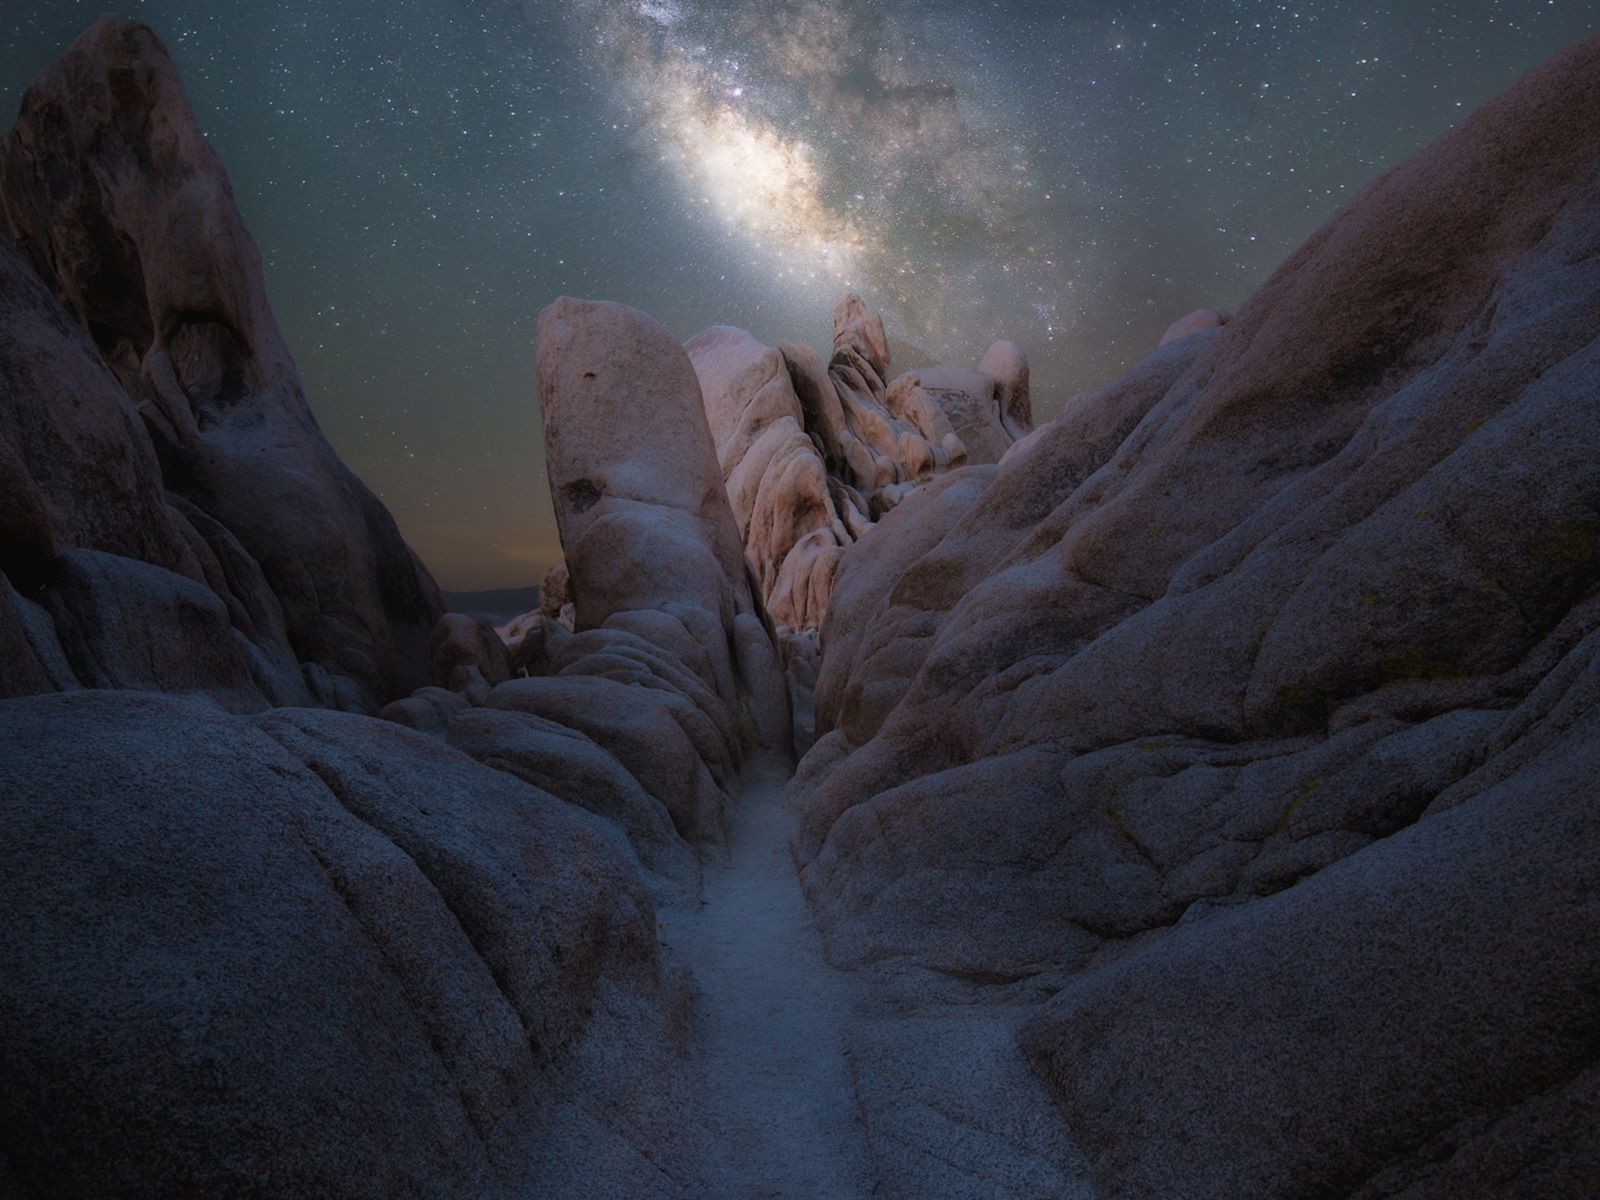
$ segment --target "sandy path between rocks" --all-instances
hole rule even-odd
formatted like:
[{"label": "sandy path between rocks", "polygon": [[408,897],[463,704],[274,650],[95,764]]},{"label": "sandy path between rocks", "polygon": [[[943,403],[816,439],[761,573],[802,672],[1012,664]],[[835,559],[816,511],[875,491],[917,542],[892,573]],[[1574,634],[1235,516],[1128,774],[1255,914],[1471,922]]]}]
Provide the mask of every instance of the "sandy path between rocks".
[{"label": "sandy path between rocks", "polygon": [[689,1066],[695,1122],[705,1137],[687,1194],[707,1200],[1090,1200],[1086,1173],[1049,1097],[1015,1048],[1015,1028],[1032,1010],[1024,1006],[926,1004],[909,1009],[876,996],[864,978],[831,968],[795,871],[789,842],[798,818],[781,803],[788,776],[781,767],[752,766],[732,815],[729,859],[705,864],[703,902],[697,910],[663,910],[661,938],[694,976],[694,1032]]},{"label": "sandy path between rocks", "polygon": [[664,913],[661,938],[693,972],[695,1000],[694,1066],[711,1158],[705,1175],[721,1182],[723,1195],[746,1200],[805,1200],[878,1194],[846,1038],[848,1023],[866,1001],[861,983],[825,964],[821,939],[801,892],[788,843],[795,821],[780,802],[788,777],[781,767],[756,764],[746,773],[744,793],[733,814],[728,862],[705,865],[703,900],[698,912]]}]

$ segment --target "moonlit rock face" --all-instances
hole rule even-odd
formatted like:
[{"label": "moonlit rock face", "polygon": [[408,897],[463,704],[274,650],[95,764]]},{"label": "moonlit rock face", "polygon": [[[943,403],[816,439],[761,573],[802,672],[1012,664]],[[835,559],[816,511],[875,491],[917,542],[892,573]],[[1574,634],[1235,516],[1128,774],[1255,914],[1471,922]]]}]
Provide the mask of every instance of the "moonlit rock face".
[{"label": "moonlit rock face", "polygon": [[1003,340],[992,343],[979,362],[976,370],[993,378],[996,383],[996,399],[999,405],[1002,425],[1014,441],[1027,436],[1033,429],[1033,416],[1031,404],[1029,364],[1023,350],[1013,342]]},{"label": "moonlit rock face", "polygon": [[156,36],[142,25],[107,16],[96,23],[29,89],[16,125],[0,142],[0,226],[84,329],[142,417],[143,431],[164,464],[165,486],[218,522],[258,566],[271,595],[240,598],[260,609],[276,608],[309,678],[345,680],[326,689],[368,709],[426,682],[428,636],[443,607],[432,580],[406,547],[386,510],[343,464],[320,433],[266,299],[259,256],[235,207],[227,177],[193,117],[174,67]]},{"label": "moonlit rock face", "polygon": [[618,304],[561,298],[541,312],[536,333],[538,392],[544,426],[547,468],[580,632],[605,626],[614,616],[655,609],[673,616],[705,651],[718,693],[730,712],[750,714],[760,725],[759,740],[773,746],[789,744],[787,703],[781,695],[781,719],[759,692],[769,688],[778,653],[770,638],[752,641],[731,636],[742,617],[762,625],[760,597],[752,592],[738,527],[729,507],[697,380],[689,358],[664,327],[645,314]]},{"label": "moonlit rock face", "polygon": [[697,335],[684,346],[697,374],[725,478],[728,498],[765,603],[775,623],[793,628],[815,628],[822,622],[835,564],[851,536],[835,510],[824,460],[805,429],[806,417],[781,351],[760,344],[746,331],[718,326]]},{"label": "moonlit rock face", "polygon": [[933,399],[948,419],[953,431],[967,451],[966,461],[972,464],[997,462],[1017,439],[1005,424],[1006,409],[1001,399],[996,379],[988,373],[946,365],[940,365],[915,371],[914,377],[923,392]]},{"label": "moonlit rock face", "polygon": [[[645,314],[618,304],[561,298],[541,313],[537,329],[538,391],[548,453],[548,471],[581,630],[600,625],[615,611],[652,607],[653,601],[694,603],[729,621],[738,604],[749,605],[737,532],[727,503],[692,364],[666,329]],[[584,551],[589,540],[643,539],[658,528],[663,540],[681,548],[695,547],[710,569],[700,573],[662,553],[649,553],[637,563],[597,561]]]},{"label": "moonlit rock face", "polygon": [[836,306],[834,317],[833,353],[837,356],[848,354],[858,356],[872,369],[881,384],[886,383],[890,357],[888,341],[880,314],[868,309],[858,295],[850,294]]},{"label": "moonlit rock face", "polygon": [[836,307],[834,350],[826,369],[811,349],[787,343],[770,350],[746,331],[721,325],[701,332],[685,345],[697,375],[732,509],[763,600],[776,622],[795,630],[816,630],[822,625],[841,555],[881,516],[930,480],[970,462],[996,462],[1031,426],[1026,358],[1012,342],[995,342],[978,371],[935,365],[890,380],[889,346],[880,317],[851,294]]},{"label": "moonlit rock face", "polygon": [[1203,308],[1187,314],[1172,323],[1162,335],[1158,346],[1165,346],[1171,342],[1202,330],[1219,327],[1226,324],[1230,318],[1226,313],[1214,308]]},{"label": "moonlit rock face", "polygon": [[834,582],[815,697],[819,738],[789,796],[803,808],[796,854],[833,962],[873,970],[915,999],[1047,1001],[1023,1040],[1109,1195],[1136,1197],[1301,1196],[1309,1180],[1431,1194],[1583,1194],[1595,1159],[1593,1046],[1600,1034],[1589,879],[1599,850],[1591,785],[1600,708],[1600,485],[1600,341],[1600,38],[1561,56],[1373,185],[1304,244],[1230,321],[1175,338],[1110,386],[1077,398],[998,467],[972,468],[917,489],[846,554]]}]

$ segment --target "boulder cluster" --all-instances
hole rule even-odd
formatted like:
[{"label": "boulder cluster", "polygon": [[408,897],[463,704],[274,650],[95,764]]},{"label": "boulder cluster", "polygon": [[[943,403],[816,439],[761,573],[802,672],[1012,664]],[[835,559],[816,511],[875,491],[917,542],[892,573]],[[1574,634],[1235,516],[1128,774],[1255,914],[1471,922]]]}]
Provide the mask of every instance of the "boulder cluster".
[{"label": "boulder cluster", "polygon": [[790,343],[768,348],[744,330],[719,325],[697,335],[685,344],[699,382],[725,488],[762,599],[777,625],[796,632],[816,631],[825,615],[836,571],[847,549],[917,487],[962,465],[995,463],[1032,429],[1027,360],[1010,342],[995,342],[975,371],[941,366],[891,375],[889,342],[881,319],[852,294],[835,310],[833,353],[826,366],[809,347]]},{"label": "boulder cluster", "polygon": [[380,506],[320,435],[264,298],[259,261],[163,47],[146,27],[107,16],[30,90],[17,125],[0,143],[0,478],[0,841],[9,851],[0,897],[8,928],[0,966],[0,1196],[227,1195],[364,1197],[525,1195],[529,1179],[584,1178],[599,1161],[671,1161],[654,1113],[676,1111],[689,985],[657,941],[657,904],[695,904],[702,856],[721,854],[745,758],[793,754],[789,693],[778,641],[750,581],[689,358],[656,321],[620,306],[561,300],[540,320],[539,384],[558,519],[572,576],[571,626],[533,614],[510,646],[479,618],[442,613],[438,591]]},{"label": "boulder cluster", "polygon": [[[684,1090],[696,986],[658,936],[661,913],[698,908],[704,865],[725,855],[748,765],[793,764],[794,862],[833,964],[864,979],[912,1072],[952,1025],[1004,1031],[958,1042],[1030,1067],[1049,1093],[983,1097],[975,1064],[929,1064],[949,1085],[928,1108],[973,1182],[987,1160],[1013,1164],[955,1194],[1042,1195],[1016,1163],[1043,1162],[1094,1198],[1587,1196],[1600,1176],[1600,801],[1600,38],[1562,54],[1347,204],[1231,317],[1209,308],[1180,319],[1149,358],[1034,429],[1023,353],[998,341],[976,367],[891,371],[883,323],[854,296],[838,306],[831,358],[719,325],[681,345],[650,316],[614,303],[558,298],[537,322],[537,392],[564,563],[546,579],[542,608],[499,630],[443,606],[388,515],[322,439],[265,300],[260,263],[164,49],[148,28],[103,17],[34,86],[0,148],[0,847],[0,1197],[688,1195],[707,1137]],[[880,1195],[933,1195],[893,1142],[912,1100],[850,1063]]]}]

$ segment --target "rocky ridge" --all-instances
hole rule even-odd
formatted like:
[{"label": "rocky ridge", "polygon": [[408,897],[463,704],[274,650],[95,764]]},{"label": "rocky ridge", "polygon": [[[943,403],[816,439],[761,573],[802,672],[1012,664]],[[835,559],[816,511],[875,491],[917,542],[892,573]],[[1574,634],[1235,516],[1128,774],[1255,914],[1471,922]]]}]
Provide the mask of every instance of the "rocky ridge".
[{"label": "rocky ridge", "polygon": [[1600,40],[1561,55],[1353,200],[1286,262],[1229,322],[1177,336],[1112,386],[1079,398],[999,465],[950,474],[901,503],[841,564],[823,631],[817,736],[790,794],[802,807],[801,874],[835,962],[872,973],[906,1002],[1044,1003],[1021,1036],[1109,1196],[1580,1195],[1597,1150],[1570,1115],[1594,1100],[1598,933],[1581,879],[1600,851],[1588,762],[1600,576],[1600,478],[1592,468],[1600,432],[1600,159],[1587,132],[1600,117]]}]

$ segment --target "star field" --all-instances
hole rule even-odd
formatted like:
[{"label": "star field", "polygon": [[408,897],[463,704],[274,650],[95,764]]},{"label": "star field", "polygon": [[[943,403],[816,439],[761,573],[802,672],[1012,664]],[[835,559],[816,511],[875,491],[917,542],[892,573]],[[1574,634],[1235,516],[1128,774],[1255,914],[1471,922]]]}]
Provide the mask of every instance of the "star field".
[{"label": "star field", "polygon": [[[122,11],[153,26],[171,50],[265,260],[270,297],[329,440],[384,501],[446,588],[525,586],[559,555],[543,472],[534,396],[533,325],[539,309],[560,293],[624,301],[658,316],[681,339],[718,322],[827,348],[833,303],[852,288],[882,310],[892,334],[936,356],[970,365],[996,337],[1019,342],[1032,362],[1036,416],[1048,419],[1071,393],[1105,383],[1152,349],[1168,322],[1199,306],[1237,307],[1297,245],[1361,187],[1555,52],[1600,29],[1600,0],[1141,3],[1122,0],[537,0],[436,4],[147,0]],[[40,0],[0,15],[0,87],[14,99],[100,11],[100,4]]]}]

